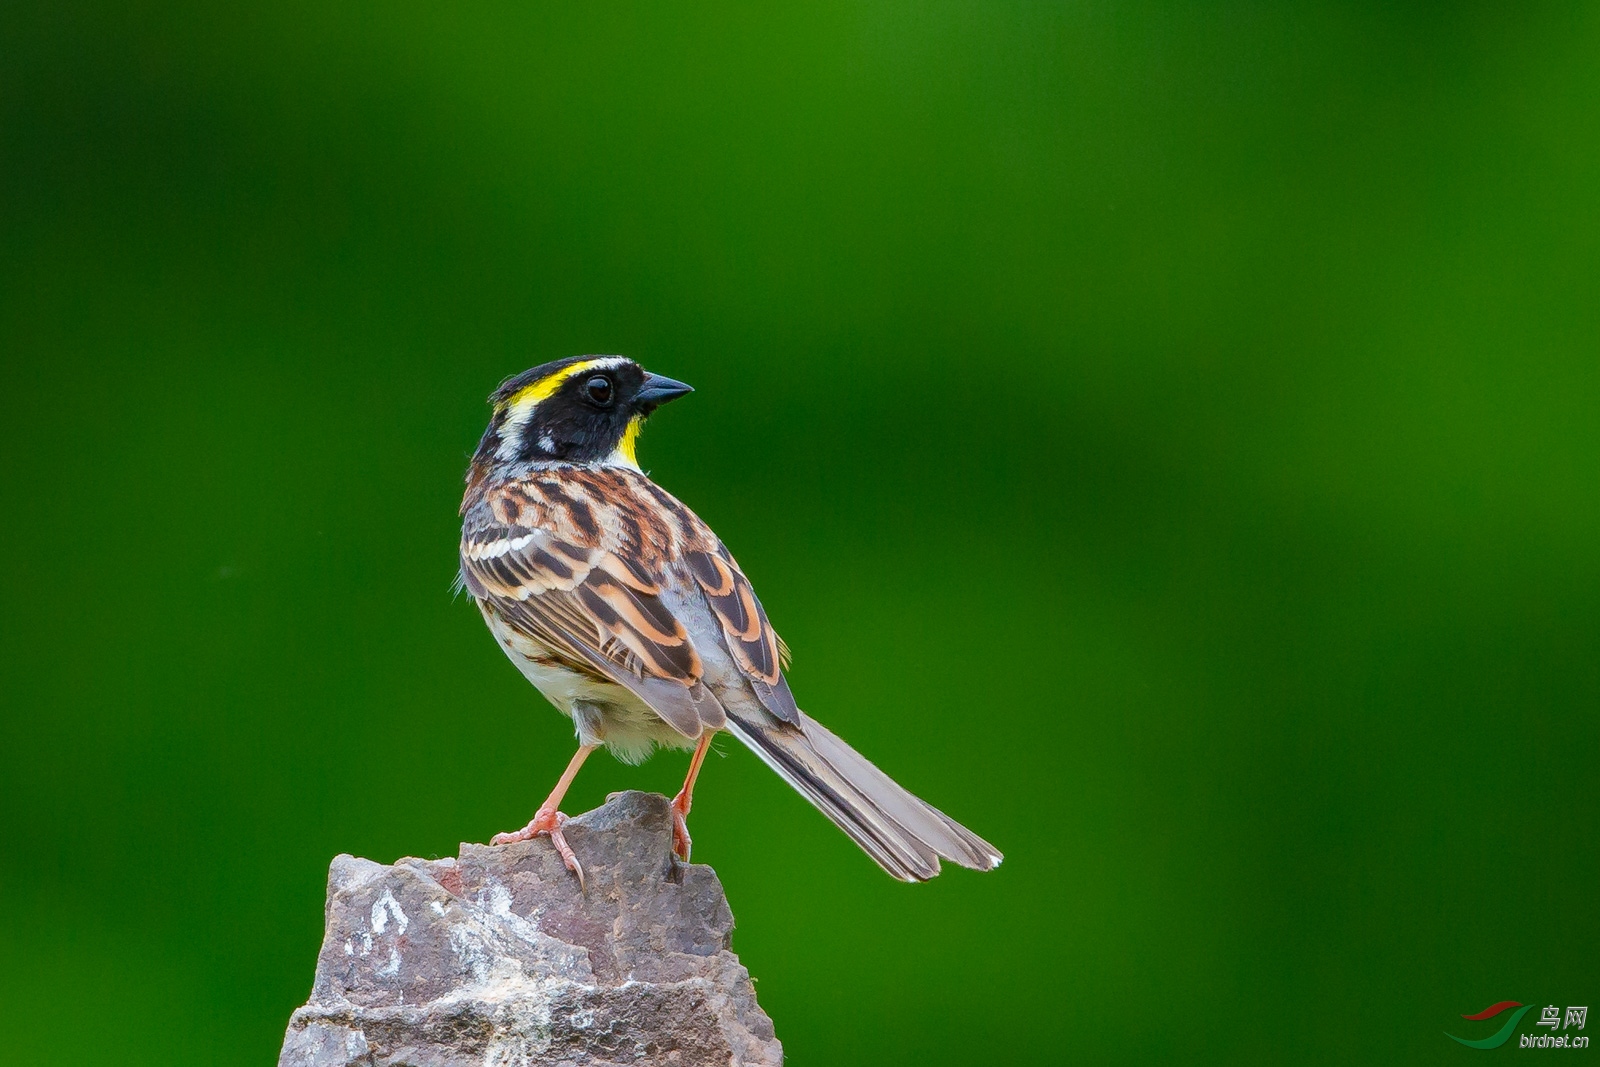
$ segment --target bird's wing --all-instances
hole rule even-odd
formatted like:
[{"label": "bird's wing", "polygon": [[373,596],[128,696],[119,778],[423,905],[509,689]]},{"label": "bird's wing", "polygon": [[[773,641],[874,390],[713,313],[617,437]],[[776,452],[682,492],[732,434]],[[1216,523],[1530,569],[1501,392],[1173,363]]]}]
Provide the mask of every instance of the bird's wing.
[{"label": "bird's wing", "polygon": [[750,584],[727,549],[701,524],[707,536],[684,553],[684,562],[720,626],[726,648],[765,708],[779,720],[794,725],[800,724],[800,713],[783,672],[788,667],[789,651],[770,623]]},{"label": "bird's wing", "polygon": [[802,717],[783,672],[787,669],[790,657],[788,648],[772,626],[751,585],[729,551],[711,529],[684,504],[639,473],[631,479],[636,492],[648,497],[652,512],[667,517],[674,534],[668,563],[686,574],[715,619],[723,645],[764,708],[780,722],[798,726]]},{"label": "bird's wing", "polygon": [[604,468],[537,472],[522,480],[487,486],[466,500],[460,556],[462,583],[485,608],[542,645],[569,668],[608,679],[633,691],[679,733],[694,739],[706,728],[719,729],[726,723],[722,705],[702,682],[703,663],[685,628],[661,598],[668,564],[681,553],[684,532],[671,514],[664,511],[623,472]]}]

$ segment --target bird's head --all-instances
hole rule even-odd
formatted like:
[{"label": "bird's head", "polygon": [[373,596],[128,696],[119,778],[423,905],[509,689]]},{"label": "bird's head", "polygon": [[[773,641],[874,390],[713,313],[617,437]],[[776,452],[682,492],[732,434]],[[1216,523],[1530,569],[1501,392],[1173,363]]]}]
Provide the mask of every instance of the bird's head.
[{"label": "bird's head", "polygon": [[579,356],[544,364],[504,381],[490,398],[494,412],[472,462],[475,472],[497,464],[539,462],[618,465],[636,468],[635,441],[645,419],[660,405],[692,391],[686,384],[645,371],[637,362],[623,356]]}]

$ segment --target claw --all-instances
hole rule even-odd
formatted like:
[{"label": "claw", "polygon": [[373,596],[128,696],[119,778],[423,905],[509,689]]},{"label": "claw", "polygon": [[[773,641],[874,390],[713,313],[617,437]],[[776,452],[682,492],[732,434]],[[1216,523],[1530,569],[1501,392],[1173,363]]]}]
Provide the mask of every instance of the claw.
[{"label": "claw", "polygon": [[558,823],[565,823],[567,817],[557,812],[558,826],[550,832],[550,837],[553,844],[562,858],[566,867],[576,876],[580,886],[580,892],[586,892],[586,887],[584,873],[582,867],[573,851],[566,841]]},{"label": "claw", "polygon": [[566,867],[575,874],[579,882],[581,891],[587,891],[582,866],[564,836],[562,827],[569,817],[558,811],[548,811],[541,809],[525,827],[516,831],[496,834],[489,844],[498,846],[529,840],[541,835],[548,835]]}]

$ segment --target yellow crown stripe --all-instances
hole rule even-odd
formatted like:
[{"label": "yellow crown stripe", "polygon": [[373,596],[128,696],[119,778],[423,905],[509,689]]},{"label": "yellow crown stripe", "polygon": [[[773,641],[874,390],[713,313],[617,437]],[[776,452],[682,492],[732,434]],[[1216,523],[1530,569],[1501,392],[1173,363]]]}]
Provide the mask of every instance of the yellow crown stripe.
[{"label": "yellow crown stripe", "polygon": [[511,396],[507,402],[508,407],[517,408],[534,405],[553,395],[563,383],[575,376],[600,367],[610,365],[615,361],[611,358],[586,360],[566,366],[523,388]]}]

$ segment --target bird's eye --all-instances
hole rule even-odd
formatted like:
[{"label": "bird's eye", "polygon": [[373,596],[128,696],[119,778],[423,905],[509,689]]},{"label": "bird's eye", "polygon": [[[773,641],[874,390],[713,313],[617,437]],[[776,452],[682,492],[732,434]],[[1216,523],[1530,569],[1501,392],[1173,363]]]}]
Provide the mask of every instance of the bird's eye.
[{"label": "bird's eye", "polygon": [[607,376],[597,375],[587,381],[585,388],[588,397],[594,402],[605,407],[611,403],[613,396],[613,386],[611,381]]}]

